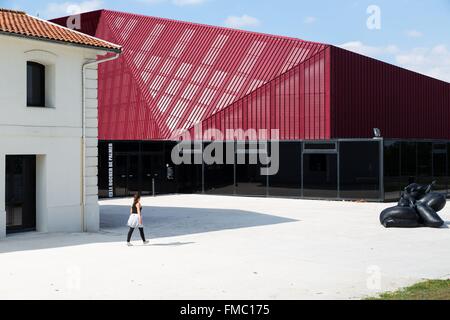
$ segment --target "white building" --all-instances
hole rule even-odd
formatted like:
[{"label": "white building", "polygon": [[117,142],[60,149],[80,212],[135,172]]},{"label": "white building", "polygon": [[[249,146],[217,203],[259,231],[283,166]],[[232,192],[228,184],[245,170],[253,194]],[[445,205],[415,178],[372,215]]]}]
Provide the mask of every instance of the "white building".
[{"label": "white building", "polygon": [[99,214],[97,196],[97,64],[114,59],[121,53],[121,47],[27,15],[22,12],[0,9],[0,217],[0,239],[8,232],[35,230],[42,232],[67,232],[96,231],[99,227]]}]

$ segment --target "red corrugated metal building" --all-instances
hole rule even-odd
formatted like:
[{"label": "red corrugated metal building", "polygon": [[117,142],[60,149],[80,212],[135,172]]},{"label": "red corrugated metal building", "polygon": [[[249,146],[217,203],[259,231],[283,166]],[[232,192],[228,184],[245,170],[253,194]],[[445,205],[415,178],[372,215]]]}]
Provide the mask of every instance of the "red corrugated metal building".
[{"label": "red corrugated metal building", "polygon": [[[103,140],[154,140],[175,139],[184,131],[201,121],[204,128],[279,129],[282,140],[301,139],[359,138],[372,137],[372,128],[380,128],[385,138],[431,138],[450,139],[449,121],[450,117],[450,84],[329,45],[289,38],[105,10],[81,14],[81,31],[124,46],[122,58],[99,68],[99,138]],[[53,20],[64,26],[67,22],[67,17]]]},{"label": "red corrugated metal building", "polygon": [[[80,31],[124,46],[121,58],[99,66],[99,194],[106,197],[127,196],[140,192],[144,194],[177,192],[340,199],[384,200],[397,198],[400,191],[410,182],[428,183],[435,179],[439,190],[450,191],[450,84],[330,45],[290,38],[105,10],[81,14],[79,21],[67,17],[54,20],[58,24],[80,25]],[[209,142],[201,144],[198,140],[258,140],[262,130],[267,128],[268,137],[279,141],[279,171],[267,177],[260,174],[261,163],[240,165],[236,160],[241,151],[235,150],[232,164],[177,164],[173,157],[174,146],[179,139],[197,140],[195,145],[205,149]],[[382,138],[373,139],[375,128],[380,128]],[[247,143],[245,154],[253,152]],[[203,134],[209,131],[214,132],[210,137]]]}]

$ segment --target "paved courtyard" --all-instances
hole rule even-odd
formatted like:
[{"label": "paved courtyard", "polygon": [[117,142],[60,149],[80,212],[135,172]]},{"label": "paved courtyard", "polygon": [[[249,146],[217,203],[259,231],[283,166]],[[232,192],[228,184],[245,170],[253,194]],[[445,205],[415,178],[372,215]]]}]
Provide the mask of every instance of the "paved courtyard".
[{"label": "paved courtyard", "polygon": [[340,202],[191,195],[175,195],[143,198],[145,231],[152,244],[144,247],[139,240],[138,231],[134,235],[134,247],[125,246],[130,199],[100,200],[102,232],[95,234],[44,234],[34,233],[11,236],[0,242],[0,299],[26,298],[75,299],[282,299],[356,299],[411,284],[425,278],[450,278],[450,206],[439,213],[447,224],[442,229],[384,229],[378,222],[379,211],[393,204]]}]

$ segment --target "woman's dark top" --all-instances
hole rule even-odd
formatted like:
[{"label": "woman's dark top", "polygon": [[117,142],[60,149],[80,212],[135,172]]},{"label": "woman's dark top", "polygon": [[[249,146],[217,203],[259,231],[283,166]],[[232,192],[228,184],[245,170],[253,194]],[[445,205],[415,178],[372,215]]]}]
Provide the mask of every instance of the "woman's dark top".
[{"label": "woman's dark top", "polygon": [[[134,203],[132,207],[132,212],[133,214],[137,214],[138,212],[137,207]],[[142,206],[140,206],[141,210],[142,212]]]}]

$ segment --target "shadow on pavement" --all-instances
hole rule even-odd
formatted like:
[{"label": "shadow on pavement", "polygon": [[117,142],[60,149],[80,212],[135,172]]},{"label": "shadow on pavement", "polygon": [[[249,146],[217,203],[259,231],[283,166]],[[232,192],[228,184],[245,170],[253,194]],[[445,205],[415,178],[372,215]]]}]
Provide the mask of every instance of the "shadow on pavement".
[{"label": "shadow on pavement", "polygon": [[[151,241],[151,245],[173,247],[188,245],[195,242],[183,242],[153,243],[154,239],[187,235],[210,232],[263,226],[294,222],[298,220],[241,210],[170,207],[144,207],[143,215],[146,237]],[[4,253],[31,250],[35,250],[113,242],[125,242],[128,227],[126,225],[129,215],[129,207],[117,205],[100,205],[100,221],[101,231],[97,233],[56,233],[44,234],[36,232],[10,235],[4,240],[0,240],[0,253]],[[136,231],[132,241],[140,240]]]},{"label": "shadow on pavement", "polygon": [[149,244],[152,246],[181,246],[186,245],[193,244],[196,242],[175,242],[171,243],[161,243]]},{"label": "shadow on pavement", "polygon": [[[143,221],[146,233],[150,239],[155,238],[171,237],[224,230],[236,229],[278,224],[298,221],[295,220],[276,216],[241,210],[193,208],[175,207],[153,207],[143,207]],[[119,232],[123,234],[127,228],[126,223],[129,216],[129,207],[116,205],[105,205],[100,207],[101,213],[101,217],[100,221],[101,229],[113,233]]]}]

